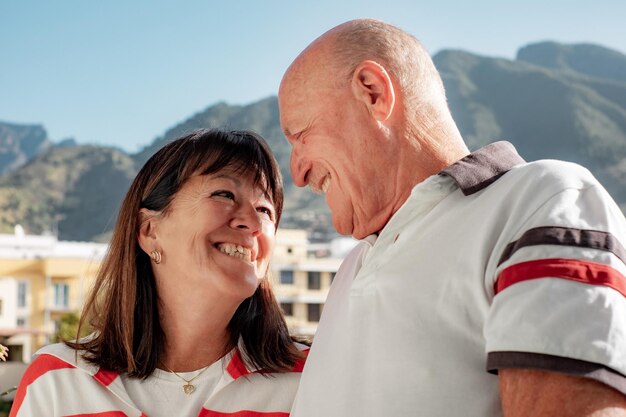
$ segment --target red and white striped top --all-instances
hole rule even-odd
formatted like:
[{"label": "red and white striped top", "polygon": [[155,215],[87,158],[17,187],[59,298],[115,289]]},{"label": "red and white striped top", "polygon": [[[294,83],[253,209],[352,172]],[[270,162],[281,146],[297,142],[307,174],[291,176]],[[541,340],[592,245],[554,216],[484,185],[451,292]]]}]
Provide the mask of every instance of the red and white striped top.
[{"label": "red and white striped top", "polygon": [[[42,348],[27,370],[20,383],[11,412],[9,417],[123,417],[149,417],[133,403],[126,390],[119,374],[102,369],[85,361],[70,348],[62,344],[56,344]],[[225,359],[226,367],[212,394],[207,398],[196,417],[288,417],[305,361],[300,362],[288,373],[270,373],[248,367],[242,358],[238,349],[233,349]],[[303,350],[309,348],[302,346]]]}]

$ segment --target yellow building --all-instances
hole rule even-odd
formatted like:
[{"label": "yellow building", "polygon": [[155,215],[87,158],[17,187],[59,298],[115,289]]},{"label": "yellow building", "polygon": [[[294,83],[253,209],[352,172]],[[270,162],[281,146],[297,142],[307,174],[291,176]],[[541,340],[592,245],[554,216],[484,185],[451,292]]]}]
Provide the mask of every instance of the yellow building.
[{"label": "yellow building", "polygon": [[61,315],[70,312],[78,312],[82,307],[86,293],[94,279],[107,245],[83,242],[69,242],[59,241],[53,236],[37,236],[25,235],[18,225],[15,235],[0,235],[0,342],[10,348],[10,360],[29,362],[32,355],[36,350],[50,341],[50,337],[56,333]]}]

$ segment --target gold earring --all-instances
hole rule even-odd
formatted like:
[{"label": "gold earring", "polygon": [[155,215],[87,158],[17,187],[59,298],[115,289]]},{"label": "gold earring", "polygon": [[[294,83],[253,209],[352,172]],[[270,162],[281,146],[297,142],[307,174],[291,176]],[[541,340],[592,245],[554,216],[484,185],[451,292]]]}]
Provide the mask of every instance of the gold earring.
[{"label": "gold earring", "polygon": [[160,264],[161,262],[161,253],[157,250],[153,250],[150,254],[151,259],[157,264]]}]

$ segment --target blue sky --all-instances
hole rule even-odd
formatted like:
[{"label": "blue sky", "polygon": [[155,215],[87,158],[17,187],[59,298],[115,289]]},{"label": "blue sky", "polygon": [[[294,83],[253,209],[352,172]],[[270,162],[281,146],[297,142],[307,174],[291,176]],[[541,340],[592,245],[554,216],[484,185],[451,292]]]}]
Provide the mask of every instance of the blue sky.
[{"label": "blue sky", "polygon": [[552,40],[568,43],[587,42],[600,44],[626,53],[626,0],[590,0],[461,1],[443,0],[426,2],[402,0],[368,1],[335,0],[297,1],[260,0],[254,1],[162,1],[18,0],[0,0],[0,121],[44,125],[53,141],[71,137],[82,143],[96,143],[118,146],[134,153],[170,127],[212,104],[223,101],[233,104],[246,104],[276,93],[283,71],[307,44],[326,30],[346,20],[361,17],[374,17],[397,25],[418,37],[433,54],[443,49],[462,49],[479,54],[513,59],[518,48],[532,42]]}]

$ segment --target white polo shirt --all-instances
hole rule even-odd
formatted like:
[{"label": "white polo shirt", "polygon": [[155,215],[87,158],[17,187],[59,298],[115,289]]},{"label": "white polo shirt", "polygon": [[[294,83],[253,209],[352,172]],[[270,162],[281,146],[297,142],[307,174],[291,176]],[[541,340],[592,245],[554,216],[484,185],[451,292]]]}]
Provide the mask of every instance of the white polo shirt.
[{"label": "white polo shirt", "polygon": [[556,161],[524,162],[509,143],[497,142],[478,151],[414,187],[410,197],[379,234],[362,240],[346,259],[335,277],[303,375],[292,413],[293,417],[442,416],[486,417],[501,415],[497,377],[487,372],[508,367],[550,370],[591,377],[626,393],[626,251],[626,220],[617,206],[586,169],[573,164]]}]

